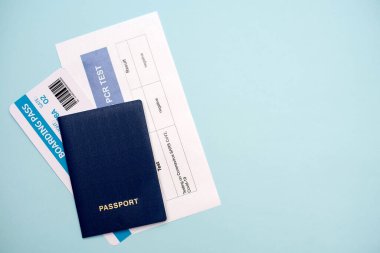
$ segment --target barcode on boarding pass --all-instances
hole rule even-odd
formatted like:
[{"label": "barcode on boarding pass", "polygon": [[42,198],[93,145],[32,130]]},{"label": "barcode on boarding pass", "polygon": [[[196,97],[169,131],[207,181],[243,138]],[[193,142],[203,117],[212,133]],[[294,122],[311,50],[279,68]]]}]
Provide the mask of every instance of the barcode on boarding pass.
[{"label": "barcode on boarding pass", "polygon": [[67,111],[71,108],[76,104],[77,104],[79,100],[78,100],[65,83],[60,77],[59,79],[58,79],[54,82],[48,86],[48,87],[64,108]]}]

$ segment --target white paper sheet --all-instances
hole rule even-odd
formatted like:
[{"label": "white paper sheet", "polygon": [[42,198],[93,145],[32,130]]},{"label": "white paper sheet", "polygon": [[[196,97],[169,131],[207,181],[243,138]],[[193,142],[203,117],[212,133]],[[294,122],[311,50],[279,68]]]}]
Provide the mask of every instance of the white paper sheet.
[{"label": "white paper sheet", "polygon": [[[62,65],[72,76],[92,101],[100,107],[135,99],[142,99],[143,103],[161,187],[164,197],[167,214],[168,222],[220,205],[220,201],[190,110],[157,13],[152,13],[57,44],[57,50]],[[133,234],[151,226],[130,229]]]}]

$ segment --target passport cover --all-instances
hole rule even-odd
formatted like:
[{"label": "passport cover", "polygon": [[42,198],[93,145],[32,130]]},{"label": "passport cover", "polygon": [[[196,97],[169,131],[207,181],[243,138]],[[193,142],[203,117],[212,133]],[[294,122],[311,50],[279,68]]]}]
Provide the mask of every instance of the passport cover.
[{"label": "passport cover", "polygon": [[70,177],[80,225],[83,238],[159,222],[167,220],[151,146],[141,100],[136,101],[128,102],[60,117],[58,119],[64,149]]}]

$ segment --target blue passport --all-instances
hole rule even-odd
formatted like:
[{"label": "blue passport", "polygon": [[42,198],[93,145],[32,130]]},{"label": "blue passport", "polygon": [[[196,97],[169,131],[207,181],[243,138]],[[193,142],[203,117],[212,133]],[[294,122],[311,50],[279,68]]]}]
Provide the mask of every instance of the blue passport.
[{"label": "blue passport", "polygon": [[137,100],[87,111],[60,117],[58,119],[76,206],[80,225],[83,238],[159,222],[166,221],[166,215],[154,160],[148,131],[141,101]]}]

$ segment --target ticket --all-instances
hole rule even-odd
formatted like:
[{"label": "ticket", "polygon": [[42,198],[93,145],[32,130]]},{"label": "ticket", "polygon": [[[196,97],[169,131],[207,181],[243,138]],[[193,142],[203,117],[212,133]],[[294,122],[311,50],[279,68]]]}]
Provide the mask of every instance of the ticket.
[{"label": "ticket", "polygon": [[[62,144],[57,118],[61,116],[95,108],[94,104],[85,94],[64,69],[59,69],[11,105],[9,109],[11,114],[35,146],[64,184],[68,190],[72,193],[71,185],[66,162],[64,150]],[[130,235],[130,230],[113,233],[105,234],[106,239],[112,244],[116,244],[123,240]]]},{"label": "ticket", "polygon": [[[157,170],[164,198],[168,222],[220,205],[220,201],[205,154],[202,147],[188,104],[157,13],[152,13],[60,43],[56,46],[62,66],[67,69],[93,103],[98,107],[102,107],[136,99],[140,99],[143,103]],[[153,226],[143,227],[130,229],[133,234]]]}]

